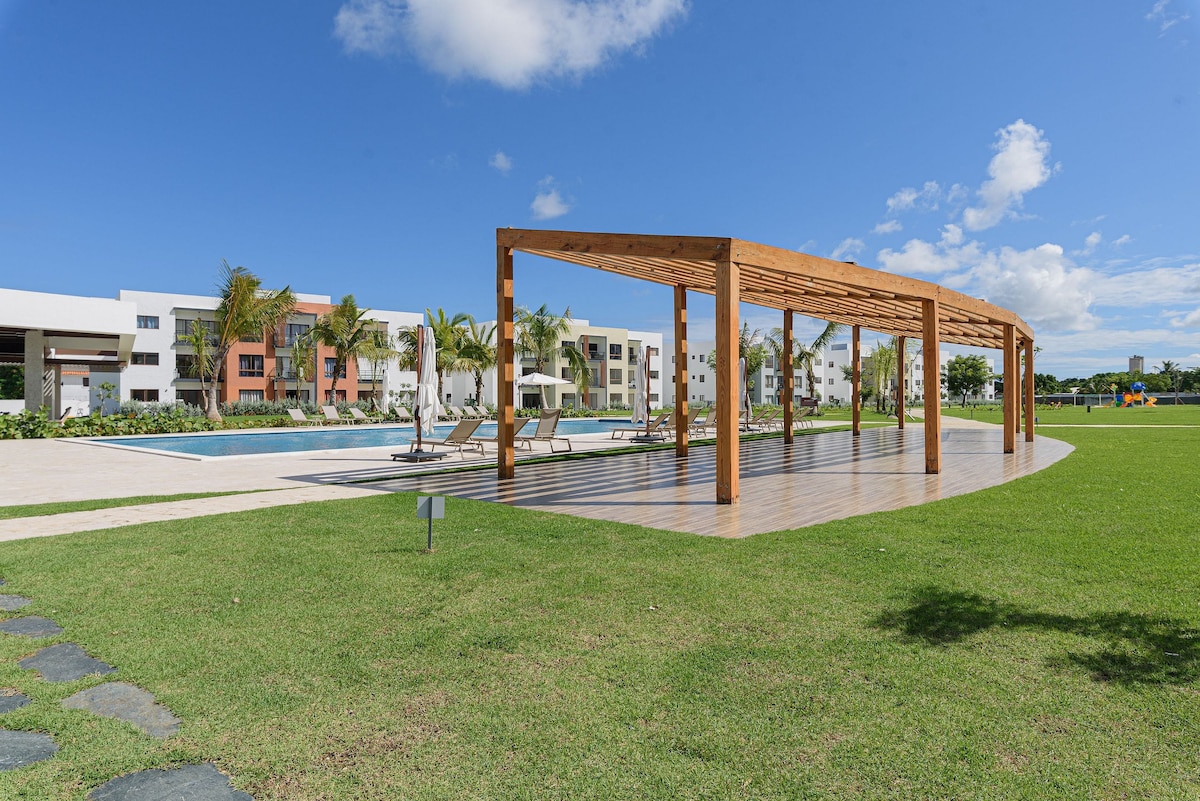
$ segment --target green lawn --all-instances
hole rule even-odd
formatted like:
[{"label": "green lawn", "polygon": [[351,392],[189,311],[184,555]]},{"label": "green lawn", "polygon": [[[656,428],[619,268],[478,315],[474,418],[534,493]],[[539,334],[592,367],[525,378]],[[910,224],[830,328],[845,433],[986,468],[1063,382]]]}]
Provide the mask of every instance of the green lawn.
[{"label": "green lawn", "polygon": [[237,492],[212,492],[210,493],[186,493],[162,496],[139,496],[120,498],[91,499],[81,501],[61,502],[8,506],[0,506],[0,519],[9,519],[42,516],[74,512],[178,501],[243,493]]},{"label": "green lawn", "polygon": [[1196,538],[1200,429],[1076,427],[1051,432],[1078,446],[1073,456],[1038,474],[986,491],[920,507],[732,542],[449,499],[430,555],[412,494],[305,505],[0,544],[5,590],[36,599],[23,613],[51,616],[94,655],[119,667],[118,677],[150,689],[185,721],[178,736],[160,744],[121,724],[59,708],[56,702],[97,680],[55,685],[40,682],[14,663],[38,646],[15,637],[0,637],[0,685],[27,692],[36,702],[4,716],[4,727],[52,732],[62,749],[52,761],[0,774],[0,798],[82,799],[90,788],[125,771],[212,759],[258,799],[512,798],[1179,799],[1200,797],[1200,539]]},{"label": "green lawn", "polygon": [[[1200,425],[1200,405],[1173,405],[1167,400],[1164,405],[1152,407],[1092,407],[1090,412],[1083,405],[1075,406],[1066,405],[1059,409],[1038,406],[1035,414],[1039,424],[1056,425],[1118,425],[1123,426]],[[979,420],[999,425],[1003,422],[999,404],[987,407],[957,406],[943,407],[943,414]]]}]

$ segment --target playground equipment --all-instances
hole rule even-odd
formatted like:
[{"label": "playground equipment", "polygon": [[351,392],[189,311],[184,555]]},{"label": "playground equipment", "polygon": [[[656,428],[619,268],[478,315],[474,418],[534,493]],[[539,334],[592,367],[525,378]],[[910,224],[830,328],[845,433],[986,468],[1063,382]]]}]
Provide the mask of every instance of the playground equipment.
[{"label": "playground equipment", "polygon": [[1147,392],[1144,382],[1139,381],[1132,384],[1129,392],[1123,393],[1123,402],[1119,404],[1121,408],[1131,407],[1137,404],[1152,407],[1156,406],[1157,398],[1150,396]]}]

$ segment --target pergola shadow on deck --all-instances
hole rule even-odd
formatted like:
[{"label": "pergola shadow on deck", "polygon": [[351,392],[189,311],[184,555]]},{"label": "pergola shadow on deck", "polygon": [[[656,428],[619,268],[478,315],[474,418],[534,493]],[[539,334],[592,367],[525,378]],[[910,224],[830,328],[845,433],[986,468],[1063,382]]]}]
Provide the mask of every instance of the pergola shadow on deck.
[{"label": "pergola shadow on deck", "polygon": [[[692,290],[716,296],[717,440],[714,455],[715,503],[729,505],[739,500],[741,471],[738,441],[738,362],[739,306],[742,301],[782,311],[784,445],[793,443],[793,317],[795,313],[852,327],[852,437],[860,437],[860,336],[863,328],[900,338],[898,375],[903,383],[905,338],[920,338],[923,351],[923,386],[941,387],[939,356],[941,342],[1002,349],[1004,366],[1004,423],[997,451],[1015,455],[1020,409],[1019,347],[1025,350],[1025,442],[1033,443],[1033,330],[1009,310],[933,284],[860,266],[730,238],[656,236],[510,229],[497,229],[497,360],[498,480],[511,480],[515,474],[513,398],[509,390],[515,379],[514,312],[514,252],[519,251],[670,286],[674,290],[676,425],[680,431],[674,455],[682,460],[688,457],[687,420],[687,291]],[[940,392],[924,393],[924,473],[935,475],[942,471]],[[899,421],[903,430],[905,386],[900,385]]]},{"label": "pergola shadow on deck", "polygon": [[695,447],[689,460],[678,459],[671,450],[621,454],[583,460],[523,465],[516,479],[501,479],[489,471],[408,478],[374,485],[380,488],[455,496],[583,517],[705,535],[738,538],[771,531],[793,529],[867,513],[899,509],[995,486],[1044,468],[1071,453],[1072,445],[1040,437],[1034,442],[1021,442],[1011,455],[1001,453],[1002,431],[996,426],[948,427],[940,441],[945,470],[938,475],[925,472],[923,457],[924,433],[922,429],[868,428],[857,437],[848,431],[799,436],[789,445],[777,438],[740,443],[742,502],[716,506],[710,492],[717,471],[715,446]]}]

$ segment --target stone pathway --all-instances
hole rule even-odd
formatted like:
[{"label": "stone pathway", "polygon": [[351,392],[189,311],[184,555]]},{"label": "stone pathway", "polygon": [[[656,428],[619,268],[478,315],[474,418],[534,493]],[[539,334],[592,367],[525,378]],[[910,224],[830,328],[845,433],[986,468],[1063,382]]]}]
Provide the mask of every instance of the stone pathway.
[{"label": "stone pathway", "polygon": [[[145,770],[117,777],[93,789],[87,797],[93,801],[253,801],[252,796],[233,788],[228,777],[210,763],[165,770]],[[125,682],[111,681],[82,690],[60,702],[64,708],[82,711],[131,723],[152,738],[165,739],[177,733],[181,721],[145,690]],[[48,646],[19,661],[21,668],[36,671],[41,680],[54,683],[73,682],[89,676],[101,676],[117,673],[117,668],[91,656],[76,643],[63,642]],[[50,734],[0,729],[0,771],[14,770],[54,757],[59,748]],[[35,615],[0,621],[0,632],[33,640],[61,635],[65,631],[52,620]],[[0,688],[0,716],[32,703],[30,698],[14,690]],[[16,595],[0,595],[0,611],[16,611],[32,603],[31,599]]]}]

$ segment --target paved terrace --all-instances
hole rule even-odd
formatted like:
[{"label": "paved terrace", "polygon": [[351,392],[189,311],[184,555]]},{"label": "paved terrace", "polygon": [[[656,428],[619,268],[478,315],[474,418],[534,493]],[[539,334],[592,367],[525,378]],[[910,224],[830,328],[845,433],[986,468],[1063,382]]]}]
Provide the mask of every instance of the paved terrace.
[{"label": "paved terrace", "polygon": [[[866,428],[858,439],[847,432],[798,437],[790,448],[777,439],[742,443],[741,502],[719,507],[712,498],[716,451],[710,446],[694,446],[686,463],[677,460],[671,450],[525,467],[501,485],[492,470],[415,478],[430,467],[390,462],[391,447],[198,461],[95,446],[67,440],[0,440],[0,505],[199,492],[265,492],[0,521],[0,541],[313,501],[363,497],[380,492],[417,491],[500,502],[528,508],[708,535],[738,537],[923,503],[996,485],[1045,468],[1073,450],[1068,444],[1038,436],[1033,443],[1018,441],[1016,454],[1002,455],[1000,427],[945,417],[943,436],[945,468],[938,476],[925,474],[923,429]],[[622,443],[602,434],[571,436],[575,452],[609,448]],[[495,450],[489,449],[485,457],[449,455],[440,465],[495,464]],[[546,455],[546,445],[538,444],[534,456]],[[348,482],[392,477],[367,484]]]}]

